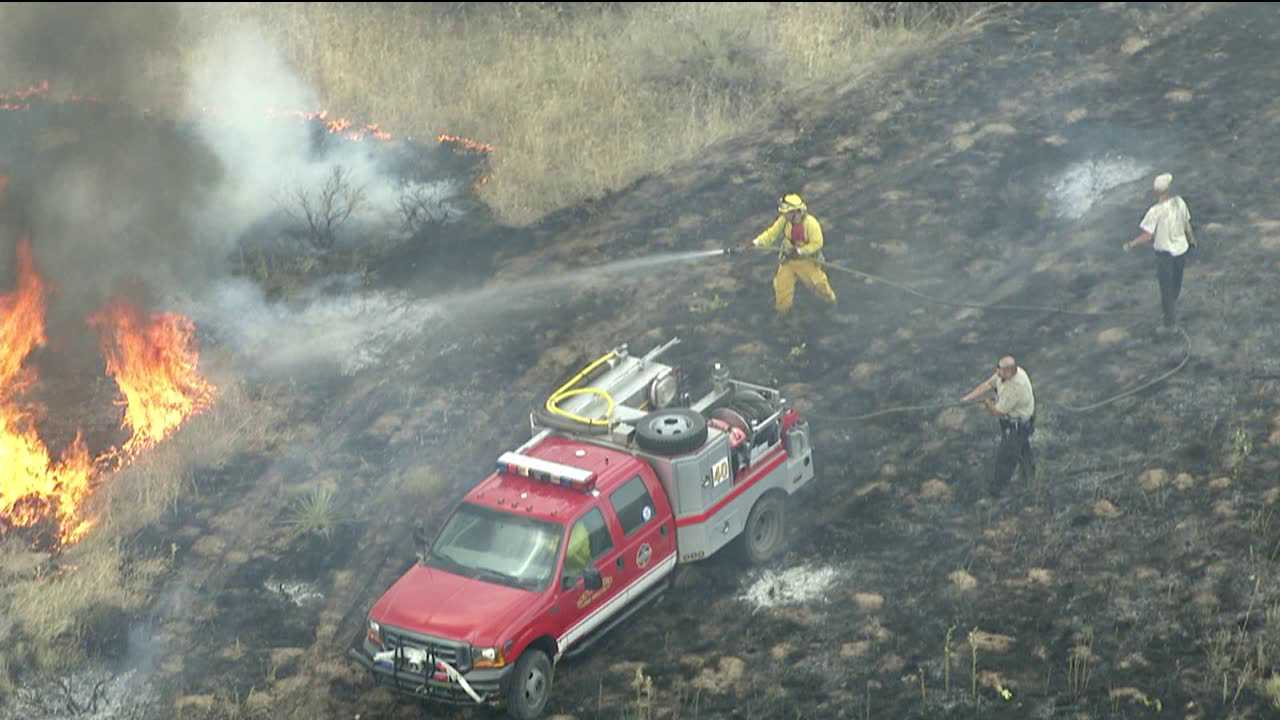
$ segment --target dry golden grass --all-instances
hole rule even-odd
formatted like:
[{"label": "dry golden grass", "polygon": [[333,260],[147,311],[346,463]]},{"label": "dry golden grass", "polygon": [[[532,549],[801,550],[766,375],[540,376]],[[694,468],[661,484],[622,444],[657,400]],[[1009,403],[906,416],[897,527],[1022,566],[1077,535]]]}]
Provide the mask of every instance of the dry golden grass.
[{"label": "dry golden grass", "polygon": [[459,134],[493,145],[490,180],[479,191],[502,219],[516,224],[534,221],[544,214],[622,188],[646,174],[658,173],[768,119],[800,89],[822,81],[839,82],[906,48],[919,47],[937,34],[897,22],[874,28],[871,11],[858,4],[823,3],[776,6],[752,3],[647,4],[620,11],[564,12],[536,7],[502,8],[467,19],[427,11],[420,5],[272,4],[236,5],[236,15],[277,29],[290,61],[319,89],[331,113],[374,120],[397,135],[431,138],[443,132]]},{"label": "dry golden grass", "polygon": [[90,501],[89,514],[97,524],[83,541],[66,549],[55,560],[46,554],[29,552],[12,541],[0,547],[0,619],[0,650],[0,694],[11,682],[11,669],[30,666],[51,672],[71,668],[118,629],[121,616],[141,609],[157,580],[168,571],[172,557],[140,557],[127,551],[130,536],[196,497],[198,473],[221,466],[241,453],[264,450],[279,439],[282,414],[272,398],[250,398],[240,383],[214,375],[220,393],[213,407],[189,420],[173,437],[148,451],[120,472],[106,478]]},{"label": "dry golden grass", "polygon": [[146,452],[122,470],[104,481],[94,500],[93,512],[101,518],[101,532],[118,537],[127,536],[178,508],[184,498],[198,497],[204,490],[197,480],[197,473],[219,469],[242,453],[263,451],[279,440],[282,415],[278,401],[273,398],[250,398],[242,382],[228,378],[211,380],[218,388],[218,398],[211,408],[193,417],[169,439]]},{"label": "dry golden grass", "polygon": [[[640,178],[694,159],[718,142],[758,129],[785,110],[806,110],[821,102],[821,91],[844,86],[910,51],[928,47],[975,13],[975,6],[958,3],[633,3],[622,8],[614,4],[495,4],[469,9],[446,3],[197,3],[183,4],[175,37],[159,39],[138,59],[138,79],[127,88],[128,100],[158,107],[179,106],[190,70],[217,62],[205,40],[225,37],[233,28],[250,28],[278,44],[291,66],[316,89],[330,114],[378,124],[395,135],[430,140],[442,133],[462,135],[493,146],[489,178],[478,190],[500,219],[513,224],[531,223],[549,213],[623,188]],[[9,84],[24,82],[20,68],[0,71]],[[0,26],[9,12],[0,8]]]},{"label": "dry golden grass", "polygon": [[97,635],[112,631],[113,613],[134,611],[141,606],[153,581],[167,570],[166,561],[153,559],[127,560],[115,539],[97,535],[70,549],[56,567],[44,565],[7,580],[6,613],[20,630],[22,639],[7,648],[10,663],[27,660],[43,670],[65,670],[83,659],[87,643],[98,642]]}]

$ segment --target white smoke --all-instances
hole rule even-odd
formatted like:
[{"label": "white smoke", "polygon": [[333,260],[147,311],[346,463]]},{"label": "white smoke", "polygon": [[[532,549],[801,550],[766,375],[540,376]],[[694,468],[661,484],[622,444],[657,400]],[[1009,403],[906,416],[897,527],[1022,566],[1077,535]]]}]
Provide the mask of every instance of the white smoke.
[{"label": "white smoke", "polygon": [[[315,196],[338,167],[348,175],[350,187],[364,190],[365,201],[351,220],[351,225],[382,229],[395,225],[402,188],[378,166],[380,140],[347,141],[334,139],[319,156],[313,147],[314,124],[300,115],[323,109],[319,96],[289,68],[281,53],[262,32],[250,26],[239,26],[212,39],[200,52],[206,61],[192,73],[187,100],[187,115],[195,117],[198,136],[209,145],[222,164],[226,176],[204,209],[203,225],[236,236],[263,219],[283,209],[294,209],[297,192]],[[443,178],[419,188],[441,203],[446,213],[454,218],[459,211],[448,204],[465,190],[463,183]]]},{"label": "white smoke", "polygon": [[[467,190],[467,182],[454,177],[404,182],[380,162],[394,151],[371,136],[359,141],[326,135],[302,115],[323,109],[319,95],[292,70],[266,33],[251,25],[235,25],[197,50],[203,61],[191,76],[185,114],[196,119],[195,132],[219,160],[223,176],[201,205],[193,222],[204,242],[233,253],[244,237],[278,252],[306,255],[315,251],[307,242],[308,229],[299,195],[316,202],[338,168],[344,174],[346,187],[361,192],[362,200],[342,225],[338,245],[357,250],[405,240],[400,200],[409,194],[432,209],[446,224],[463,217],[457,202]],[[254,283],[225,279],[208,284],[198,297],[170,298],[207,330],[264,369],[279,370],[333,363],[348,373],[372,364],[390,345],[418,329],[433,314],[429,304],[381,294],[301,292],[289,304],[269,303]]]}]

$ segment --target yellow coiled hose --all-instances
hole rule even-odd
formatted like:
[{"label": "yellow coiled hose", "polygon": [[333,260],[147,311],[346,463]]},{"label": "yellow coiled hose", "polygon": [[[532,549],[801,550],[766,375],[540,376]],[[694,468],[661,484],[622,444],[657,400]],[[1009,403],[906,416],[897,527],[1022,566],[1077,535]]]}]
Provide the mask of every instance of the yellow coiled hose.
[{"label": "yellow coiled hose", "polygon": [[[545,407],[548,412],[572,421],[596,427],[612,425],[612,420],[616,405],[614,400],[609,393],[600,388],[591,387],[572,389],[588,375],[600,366],[616,357],[616,351],[612,351],[602,356],[589,365],[569,381],[557,390],[547,399]],[[581,416],[562,409],[557,405],[562,401],[576,396],[589,394],[604,398],[607,405],[607,410],[604,420]]]}]

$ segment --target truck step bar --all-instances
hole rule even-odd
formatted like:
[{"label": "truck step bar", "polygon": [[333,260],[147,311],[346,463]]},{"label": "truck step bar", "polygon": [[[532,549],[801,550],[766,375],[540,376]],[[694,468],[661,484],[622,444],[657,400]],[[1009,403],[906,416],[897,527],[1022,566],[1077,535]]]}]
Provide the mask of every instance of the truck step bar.
[{"label": "truck step bar", "polygon": [[639,599],[633,602],[613,619],[594,630],[561,656],[561,659],[573,659],[582,655],[598,641],[640,609],[650,604],[659,598],[672,585],[669,578],[654,586]]}]

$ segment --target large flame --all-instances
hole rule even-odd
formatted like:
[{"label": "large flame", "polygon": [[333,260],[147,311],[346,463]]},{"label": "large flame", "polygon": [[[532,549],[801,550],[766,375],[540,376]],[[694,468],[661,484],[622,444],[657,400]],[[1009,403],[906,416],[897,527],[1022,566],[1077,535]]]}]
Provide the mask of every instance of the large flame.
[{"label": "large flame", "polygon": [[165,439],[192,414],[207,407],[216,389],[201,377],[197,369],[198,357],[193,346],[194,326],[188,319],[174,314],[160,314],[147,318],[129,304],[118,300],[90,318],[90,324],[99,332],[108,373],[113,376],[123,397],[124,413],[123,425],[132,434],[122,449],[130,456]]},{"label": "large flame", "polygon": [[31,352],[45,344],[46,289],[34,263],[31,244],[25,237],[17,246],[17,281],[15,291],[0,297],[0,535],[14,528],[29,528],[48,518],[56,520],[60,544],[75,543],[95,524],[80,515],[97,475],[123,466],[137,454],[170,436],[188,417],[210,405],[216,391],[197,371],[198,358],[193,344],[194,328],[188,319],[168,313],[147,317],[124,301],[115,301],[88,320],[99,333],[108,372],[115,378],[124,410],[123,426],[130,433],[122,448],[112,448],[93,458],[80,434],[56,463],[34,424],[41,408],[22,404],[21,396],[36,380],[35,370],[25,364]]},{"label": "large flame", "polygon": [[57,516],[62,542],[74,542],[89,528],[89,524],[76,518],[76,513],[90,489],[92,466],[87,449],[79,435],[60,463],[54,463],[48,449],[37,433],[34,422],[34,409],[23,406],[19,397],[35,380],[34,374],[25,369],[24,363],[30,353],[45,343],[45,285],[36,271],[29,240],[23,238],[17,248],[17,287],[13,292],[0,297],[0,532],[13,527],[31,527],[47,516]]}]

